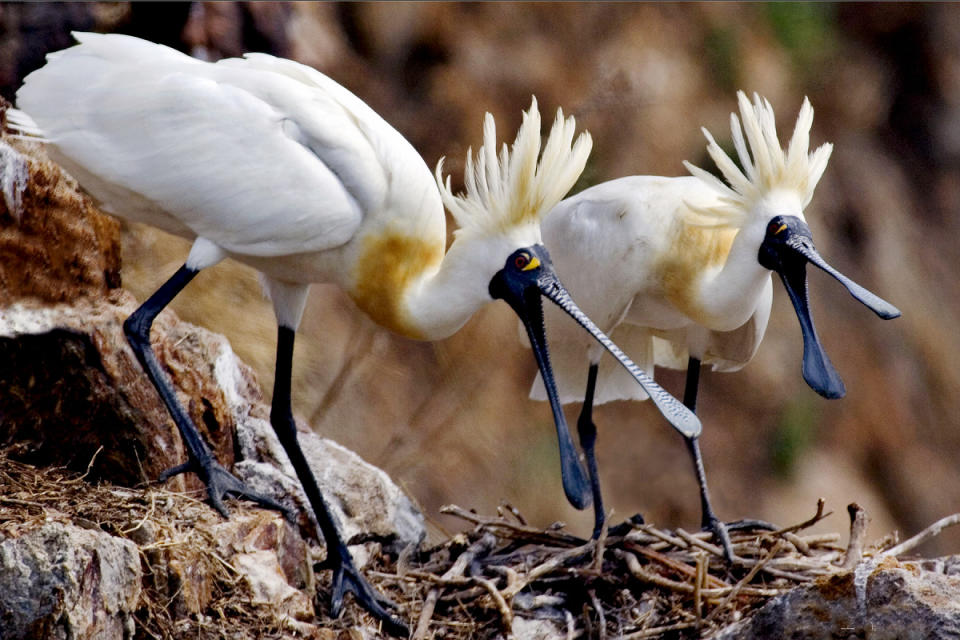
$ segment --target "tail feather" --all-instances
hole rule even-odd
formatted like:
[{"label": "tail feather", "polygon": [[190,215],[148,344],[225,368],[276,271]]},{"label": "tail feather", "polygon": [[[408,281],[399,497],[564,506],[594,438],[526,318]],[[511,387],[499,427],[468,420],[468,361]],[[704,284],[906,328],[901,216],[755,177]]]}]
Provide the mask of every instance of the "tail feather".
[{"label": "tail feather", "polygon": [[33,140],[39,142],[47,142],[44,133],[37,123],[25,112],[19,109],[13,108],[9,108],[5,113],[5,119],[6,131],[13,137],[19,139]]}]

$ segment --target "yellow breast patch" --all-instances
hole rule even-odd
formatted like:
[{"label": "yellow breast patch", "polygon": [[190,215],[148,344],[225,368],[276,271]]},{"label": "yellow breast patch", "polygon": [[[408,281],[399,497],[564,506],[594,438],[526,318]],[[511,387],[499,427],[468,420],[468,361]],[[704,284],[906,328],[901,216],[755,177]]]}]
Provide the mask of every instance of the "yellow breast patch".
[{"label": "yellow breast patch", "polygon": [[706,270],[722,266],[728,257],[737,229],[729,228],[711,228],[681,223],[665,255],[658,265],[665,298],[680,311],[695,319],[703,314],[698,297],[700,279]]},{"label": "yellow breast patch", "polygon": [[397,333],[412,338],[422,337],[404,308],[402,302],[405,293],[413,281],[427,270],[438,268],[444,256],[444,246],[442,242],[435,242],[401,233],[378,233],[365,236],[355,272],[355,286],[351,296],[357,306],[379,324]]}]

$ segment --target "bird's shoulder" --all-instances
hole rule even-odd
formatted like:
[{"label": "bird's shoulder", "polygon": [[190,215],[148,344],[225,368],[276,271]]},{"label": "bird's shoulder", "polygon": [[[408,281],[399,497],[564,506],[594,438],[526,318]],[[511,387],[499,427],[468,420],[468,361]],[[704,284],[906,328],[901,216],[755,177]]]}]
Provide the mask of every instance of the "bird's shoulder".
[{"label": "bird's shoulder", "polygon": [[668,178],[656,176],[629,176],[594,185],[564,200],[551,211],[544,224],[544,237],[557,245],[565,245],[565,250],[582,254],[601,252],[622,260],[639,249],[649,253],[665,241],[682,211],[685,180],[681,178]]},{"label": "bird's shoulder", "polygon": [[[367,211],[382,207],[387,199],[402,198],[404,193],[420,193],[435,189],[432,175],[419,153],[402,134],[355,94],[318,70],[297,62],[264,54],[247,54],[242,58],[234,58],[220,61],[216,64],[225,70],[225,76],[269,104],[282,115],[292,136],[332,169]],[[263,79],[244,82],[261,74]]]}]

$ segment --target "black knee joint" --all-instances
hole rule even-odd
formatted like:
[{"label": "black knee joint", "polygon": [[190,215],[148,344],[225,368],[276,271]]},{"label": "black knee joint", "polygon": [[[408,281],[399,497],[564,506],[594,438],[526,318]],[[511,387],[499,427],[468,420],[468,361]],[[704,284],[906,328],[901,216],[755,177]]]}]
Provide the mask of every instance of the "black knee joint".
[{"label": "black knee joint", "polygon": [[597,437],[597,430],[592,420],[592,416],[581,414],[577,423],[578,431],[581,447],[586,448],[593,448]]},{"label": "black knee joint", "polygon": [[149,346],[149,335],[152,322],[144,322],[143,316],[135,312],[124,321],[123,326],[124,333],[129,343],[134,347]]}]

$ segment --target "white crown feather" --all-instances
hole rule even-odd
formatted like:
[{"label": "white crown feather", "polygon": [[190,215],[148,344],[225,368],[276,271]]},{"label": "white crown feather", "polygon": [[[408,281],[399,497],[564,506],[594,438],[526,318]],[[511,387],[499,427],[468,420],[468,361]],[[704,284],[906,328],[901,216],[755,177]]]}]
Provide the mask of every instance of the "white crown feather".
[{"label": "white crown feather", "polygon": [[560,201],[582,173],[592,146],[590,134],[584,130],[574,142],[575,120],[572,116],[565,119],[559,110],[541,155],[541,117],[534,97],[530,109],[523,113],[523,120],[514,142],[510,149],[504,142],[498,155],[496,149],[496,128],[493,115],[485,113],[483,143],[474,160],[471,147],[468,151],[464,174],[465,193],[453,195],[449,177],[442,179],[442,158],[436,167],[436,179],[444,202],[459,226],[457,233],[501,233],[530,224],[538,224],[543,216]]},{"label": "white crown feather", "polygon": [[781,148],[777,134],[773,110],[769,102],[755,93],[752,106],[744,92],[737,93],[743,128],[735,113],[731,113],[731,130],[734,146],[743,171],[736,164],[722,149],[707,129],[701,129],[708,141],[707,150],[726,180],[726,184],[706,171],[685,161],[684,165],[689,172],[714,188],[720,195],[720,201],[713,206],[703,207],[690,206],[691,212],[706,219],[697,223],[711,226],[743,227],[751,208],[767,194],[778,189],[795,190],[804,208],[811,200],[814,190],[824,171],[832,151],[832,144],[825,143],[809,154],[809,135],[813,120],[813,110],[808,99],[804,98],[787,151]]}]

